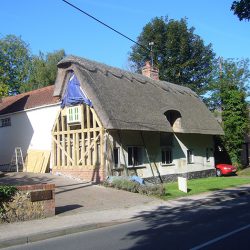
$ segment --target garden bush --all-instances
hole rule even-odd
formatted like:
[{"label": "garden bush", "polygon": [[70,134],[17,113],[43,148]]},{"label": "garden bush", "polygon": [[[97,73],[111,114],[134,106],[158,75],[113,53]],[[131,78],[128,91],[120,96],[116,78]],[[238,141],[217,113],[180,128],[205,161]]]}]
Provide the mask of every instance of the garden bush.
[{"label": "garden bush", "polygon": [[4,202],[6,202],[10,201],[12,197],[16,194],[17,190],[17,188],[13,186],[9,186],[5,185],[6,186],[0,186],[0,221],[4,219],[5,215],[5,209]]},{"label": "garden bush", "polygon": [[118,179],[114,179],[111,181],[106,181],[102,184],[105,186],[127,191],[135,193],[139,193],[145,195],[149,195],[160,196],[165,195],[166,189],[165,191],[165,186],[160,184],[155,184],[141,185],[137,182],[132,181],[125,178],[122,178]]}]

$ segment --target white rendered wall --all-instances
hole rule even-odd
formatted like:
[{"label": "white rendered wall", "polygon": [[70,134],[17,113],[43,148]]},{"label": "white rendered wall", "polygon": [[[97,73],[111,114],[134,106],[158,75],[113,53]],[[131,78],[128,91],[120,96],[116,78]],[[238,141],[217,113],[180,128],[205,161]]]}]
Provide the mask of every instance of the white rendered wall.
[{"label": "white rendered wall", "polygon": [[[173,143],[172,148],[173,160],[172,164],[161,165],[161,158],[160,133],[154,132],[143,132],[143,138],[140,132],[132,131],[123,131],[118,135],[115,131],[110,136],[111,142],[115,144],[116,147],[120,147],[120,162],[122,167],[127,166],[128,153],[127,152],[127,146],[140,146],[144,147],[144,143],[146,144],[147,150],[148,155],[144,154],[144,162],[143,164],[144,168],[137,168],[137,173],[142,177],[148,177],[153,176],[152,170],[157,177],[159,172],[162,175],[183,173],[199,171],[206,170],[214,168],[213,143],[213,135],[189,134],[174,134]],[[192,150],[194,154],[194,159],[193,163],[189,164],[187,162],[187,151],[188,149]],[[206,156],[206,151],[207,147],[210,151],[210,156],[208,162]],[[149,164],[148,156],[150,159],[151,164]]]},{"label": "white rendered wall", "polygon": [[0,127],[0,164],[6,164],[10,163],[15,147],[21,147],[24,157],[29,149],[46,150],[51,150],[51,133],[52,127],[55,121],[57,112],[60,108],[60,104],[56,104],[58,105],[49,106],[15,113],[10,115],[1,116],[0,118],[11,117],[11,126],[5,127]]}]

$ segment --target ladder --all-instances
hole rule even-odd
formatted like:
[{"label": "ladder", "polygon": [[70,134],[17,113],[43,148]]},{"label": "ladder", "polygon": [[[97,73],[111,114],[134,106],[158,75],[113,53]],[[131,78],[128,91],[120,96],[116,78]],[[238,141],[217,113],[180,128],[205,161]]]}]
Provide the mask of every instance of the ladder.
[{"label": "ladder", "polygon": [[[15,147],[15,150],[11,160],[10,167],[10,171],[16,170],[16,172],[20,172],[18,171],[23,170],[24,165],[23,156],[22,152],[21,147]],[[13,168],[14,166],[14,170]]]}]

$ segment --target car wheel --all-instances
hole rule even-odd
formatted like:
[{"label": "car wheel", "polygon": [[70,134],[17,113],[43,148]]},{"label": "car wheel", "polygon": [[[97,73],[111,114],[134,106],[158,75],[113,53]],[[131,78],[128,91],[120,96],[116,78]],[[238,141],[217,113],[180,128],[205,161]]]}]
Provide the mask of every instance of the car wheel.
[{"label": "car wheel", "polygon": [[221,177],[222,175],[222,173],[220,169],[216,169],[216,176]]}]

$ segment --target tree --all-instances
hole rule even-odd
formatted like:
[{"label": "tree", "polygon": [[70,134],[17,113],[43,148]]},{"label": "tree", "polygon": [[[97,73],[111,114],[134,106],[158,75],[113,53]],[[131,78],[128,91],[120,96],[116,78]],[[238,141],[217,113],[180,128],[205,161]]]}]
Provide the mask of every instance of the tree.
[{"label": "tree", "polygon": [[[182,19],[179,21],[161,17],[160,18],[156,17],[144,26],[143,30],[137,39],[137,42],[147,48],[150,42],[154,42],[153,51],[154,62],[159,69],[160,79],[189,87],[197,93],[201,95],[205,93],[208,84],[214,57],[211,44],[205,46],[203,40],[198,35],[194,34],[194,27],[188,28],[186,19]],[[146,60],[150,60],[150,52],[137,44],[132,47],[129,59],[134,65],[136,71],[139,72],[144,65]]]},{"label": "tree", "polygon": [[240,166],[240,161],[242,146],[244,142],[244,135],[247,133],[249,124],[249,115],[248,104],[246,100],[248,94],[247,91],[247,85],[250,78],[249,65],[249,60],[233,60],[228,59],[223,62],[224,63],[220,62],[215,69],[216,74],[217,76],[214,80],[212,88],[213,92],[210,98],[213,99],[213,108],[217,108],[217,110],[221,110],[222,124],[225,134],[226,135],[222,138],[225,147],[228,153],[233,164]]},{"label": "tree", "polygon": [[0,96],[14,95],[20,93],[20,87],[27,79],[29,75],[29,70],[31,61],[30,60],[30,52],[29,47],[21,38],[14,35],[8,35],[0,40]]},{"label": "tree", "polygon": [[32,63],[30,75],[28,80],[27,83],[23,84],[21,90],[24,92],[50,85],[54,84],[56,78],[57,70],[57,64],[64,56],[65,58],[65,52],[64,50],[60,50],[52,53],[49,53],[45,56],[41,51],[38,56],[33,56],[32,59]]},{"label": "tree", "polygon": [[231,10],[235,12],[233,13],[238,16],[239,20],[242,21],[244,19],[248,21],[250,20],[250,0],[237,0],[239,1],[235,1],[232,3]]}]

